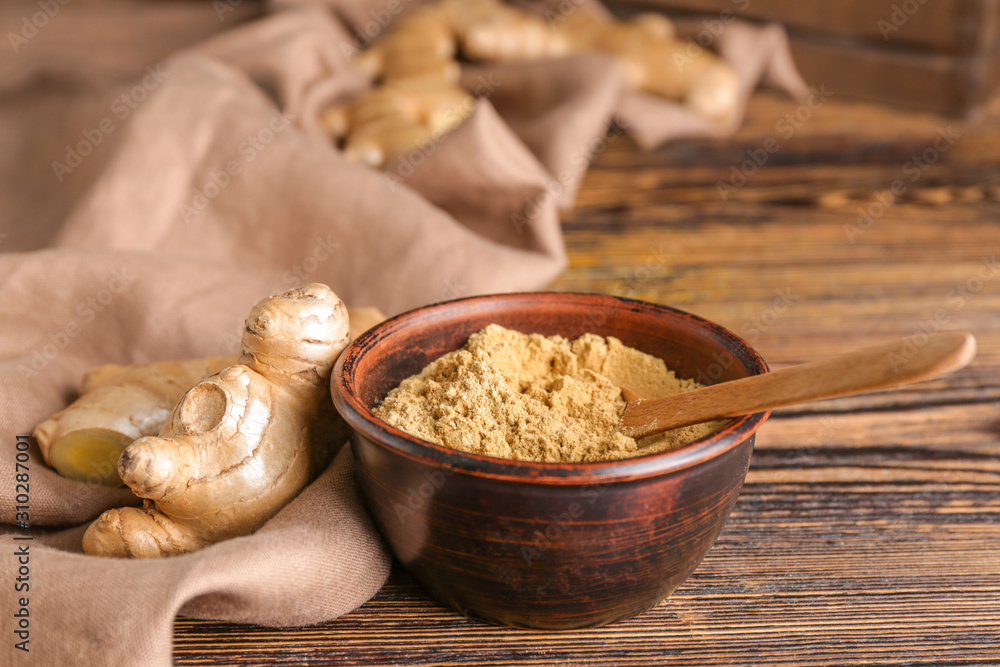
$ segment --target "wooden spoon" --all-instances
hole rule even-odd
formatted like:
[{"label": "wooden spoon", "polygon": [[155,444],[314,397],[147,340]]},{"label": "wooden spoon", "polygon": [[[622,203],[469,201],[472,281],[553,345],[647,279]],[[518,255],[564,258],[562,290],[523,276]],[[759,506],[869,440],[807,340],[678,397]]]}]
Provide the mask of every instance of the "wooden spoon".
[{"label": "wooden spoon", "polygon": [[620,422],[620,431],[625,435],[637,439],[672,429],[722,418],[741,416],[792,405],[868,392],[940,377],[966,366],[976,355],[976,339],[967,332],[943,332],[929,335],[919,343],[915,337],[777,371],[726,382],[659,399],[643,399],[627,388],[621,388],[627,405]]}]

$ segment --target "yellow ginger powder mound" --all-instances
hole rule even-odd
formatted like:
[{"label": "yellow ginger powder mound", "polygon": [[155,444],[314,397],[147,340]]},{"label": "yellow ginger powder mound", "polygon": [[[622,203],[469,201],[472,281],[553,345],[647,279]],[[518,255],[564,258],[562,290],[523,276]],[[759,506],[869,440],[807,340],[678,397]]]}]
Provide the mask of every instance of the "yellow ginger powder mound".
[{"label": "yellow ginger powder mound", "polygon": [[380,418],[399,429],[430,442],[473,453],[503,458],[547,462],[575,462],[611,460],[668,450],[710,434],[725,422],[719,421],[685,427],[646,438],[638,443],[615,429],[626,406],[619,387],[628,387],[644,398],[658,398],[701,387],[696,381],[678,379],[660,359],[626,346],[616,338],[585,334],[572,342],[559,336],[528,335],[493,324],[470,336],[465,346],[436,360],[392,390],[374,412]]}]

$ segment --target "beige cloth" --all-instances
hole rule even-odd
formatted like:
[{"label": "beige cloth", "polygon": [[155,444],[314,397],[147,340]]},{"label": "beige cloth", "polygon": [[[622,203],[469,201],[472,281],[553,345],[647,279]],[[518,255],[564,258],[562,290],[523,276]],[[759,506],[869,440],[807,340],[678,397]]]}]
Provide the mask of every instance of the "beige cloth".
[{"label": "beige cloth", "polygon": [[[388,175],[349,163],[318,134],[316,116],[322,106],[368,85],[349,63],[353,30],[392,15],[383,2],[311,3],[291,0],[266,7],[247,1],[32,0],[0,7],[0,430],[0,521],[16,532],[16,438],[71,399],[85,370],[95,365],[234,353],[244,318],[257,299],[308,280],[328,283],[350,304],[378,306],[389,314],[427,302],[489,292],[541,288],[566,264],[557,208],[570,205],[591,154],[612,116],[646,147],[683,134],[726,134],[736,127],[713,127],[667,101],[623,93],[623,74],[609,59],[595,54],[542,63],[466,68],[465,83],[485,97],[469,121],[406,167]],[[218,544],[191,555],[149,563],[88,558],[78,552],[82,530],[101,510],[131,501],[126,491],[93,488],[61,478],[45,467],[34,444],[29,453],[31,543],[0,537],[0,655],[36,665],[102,664],[169,665],[175,614],[283,626],[322,622],[351,610],[374,594],[387,576],[390,560],[356,494],[350,453],[344,450],[321,478],[255,535]],[[719,46],[737,66],[749,92],[761,77],[796,94],[803,92],[780,30],[731,25]],[[30,653],[23,657],[14,647],[17,601],[30,600]],[[28,592],[13,591],[19,565],[14,549],[30,544]]]}]

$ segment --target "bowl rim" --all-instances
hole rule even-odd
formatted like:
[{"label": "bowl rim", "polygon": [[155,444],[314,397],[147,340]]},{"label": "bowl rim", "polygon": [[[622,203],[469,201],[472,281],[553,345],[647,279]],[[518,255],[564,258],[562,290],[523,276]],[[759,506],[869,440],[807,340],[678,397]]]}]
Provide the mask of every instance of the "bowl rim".
[{"label": "bowl rim", "polygon": [[685,469],[717,457],[751,439],[770,415],[770,411],[734,418],[724,427],[708,436],[673,450],[611,461],[556,463],[515,460],[470,453],[429,442],[407,433],[379,419],[358,396],[355,374],[360,359],[380,341],[396,333],[407,323],[436,312],[445,313],[464,307],[507,301],[513,302],[553,297],[581,300],[589,303],[615,301],[620,306],[655,312],[690,321],[725,342],[727,348],[749,367],[753,375],[770,372],[766,362],[750,344],[728,329],[707,319],[673,307],[624,297],[596,293],[539,291],[502,293],[460,298],[421,306],[393,316],[369,329],[349,344],[336,361],[332,378],[332,396],[335,407],[357,436],[363,436],[373,443],[396,454],[431,466],[482,477],[525,483],[570,484],[602,483],[647,478]]}]

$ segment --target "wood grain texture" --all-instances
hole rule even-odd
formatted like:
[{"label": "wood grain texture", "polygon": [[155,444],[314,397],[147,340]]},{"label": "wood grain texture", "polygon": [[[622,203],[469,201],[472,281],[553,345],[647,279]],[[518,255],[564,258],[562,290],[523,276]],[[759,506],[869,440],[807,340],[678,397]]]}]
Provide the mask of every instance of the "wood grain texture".
[{"label": "wood grain texture", "polygon": [[949,53],[970,53],[984,51],[994,46],[997,38],[998,4],[995,0],[916,0],[907,4],[900,0],[839,0],[832,2],[793,0],[628,0],[613,3],[675,12],[685,11],[717,16],[726,11],[745,19],[779,21],[799,31],[867,41],[875,44],[910,47]]},{"label": "wood grain texture", "polygon": [[622,387],[622,395],[628,403],[620,423],[621,433],[637,439],[684,426],[836,398],[872,392],[889,388],[938,378],[966,366],[975,356],[975,338],[967,332],[939,331],[908,338],[774,371],[767,374],[718,383],[680,394],[656,399],[644,399],[627,387]]},{"label": "wood grain texture", "polygon": [[838,96],[962,117],[978,113],[1000,86],[1000,0],[839,0],[835,2],[805,2],[794,0],[610,0],[609,7],[624,18],[645,11],[662,11],[674,19],[681,37],[707,46],[725,25],[738,19],[756,22],[779,22],[785,27],[796,64],[806,83]]},{"label": "wood grain texture", "polygon": [[954,56],[905,48],[888,48],[884,45],[857,44],[855,40],[825,37],[791,31],[789,35],[793,56],[804,79],[811,85],[824,86],[835,93],[859,99],[961,116],[975,111],[990,98],[1000,82],[1000,51],[995,44],[987,51]]},{"label": "wood grain texture", "polygon": [[[1000,112],[992,111],[976,125],[964,125],[929,114],[902,113],[833,98],[786,135],[787,117],[805,116],[796,103],[766,94],[754,97],[745,126],[733,141],[681,141],[655,153],[638,153],[624,137],[612,138],[588,174],[574,210],[563,217],[571,264],[555,287],[631,296],[675,306],[715,320],[751,340],[775,369],[934,328],[968,330],[978,337],[979,354],[971,366],[947,378],[864,397],[846,398],[777,411],[759,433],[745,488],[724,531],[701,565],[670,599],[638,618],[597,630],[549,633],[495,627],[459,617],[431,600],[400,570],[375,599],[340,620],[303,629],[270,629],[178,619],[174,659],[184,665],[303,663],[350,665],[863,665],[1000,665],[1000,292],[1000,272],[992,269],[1000,243]],[[771,136],[781,147],[723,202],[718,186]],[[913,182],[903,169],[949,127],[961,137]],[[901,178],[907,188],[858,235],[848,235]]]}]

